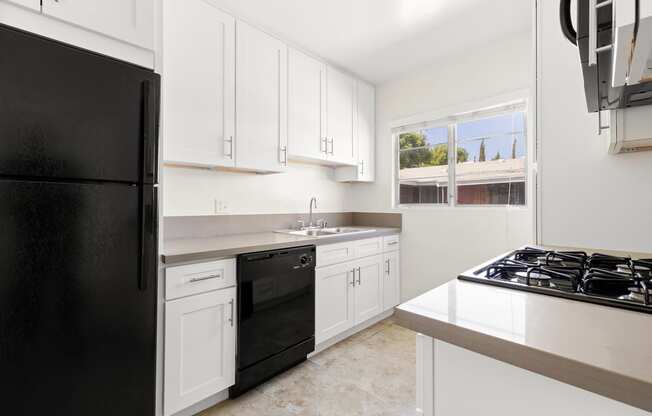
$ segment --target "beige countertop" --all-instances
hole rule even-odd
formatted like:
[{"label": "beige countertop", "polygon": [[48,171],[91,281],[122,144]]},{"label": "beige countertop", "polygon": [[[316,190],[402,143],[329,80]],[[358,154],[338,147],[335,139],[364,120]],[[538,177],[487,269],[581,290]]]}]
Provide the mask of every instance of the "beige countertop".
[{"label": "beige countertop", "polygon": [[162,255],[163,262],[167,265],[215,259],[234,256],[245,253],[278,249],[307,245],[329,244],[393,234],[401,232],[399,228],[374,227],[363,227],[355,226],[355,228],[370,230],[371,232],[339,235],[324,237],[310,237],[296,236],[282,233],[270,232],[229,235],[206,238],[177,239],[164,241]]},{"label": "beige countertop", "polygon": [[652,412],[652,315],[644,313],[475,283],[453,280],[399,306],[396,314],[398,323],[420,333],[584,389]]}]

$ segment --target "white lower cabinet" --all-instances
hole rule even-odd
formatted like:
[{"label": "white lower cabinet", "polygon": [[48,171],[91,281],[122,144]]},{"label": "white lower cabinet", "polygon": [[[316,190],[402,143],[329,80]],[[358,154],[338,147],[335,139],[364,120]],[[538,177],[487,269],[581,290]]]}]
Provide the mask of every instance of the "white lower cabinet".
[{"label": "white lower cabinet", "polygon": [[223,289],[166,302],[165,315],[164,414],[168,416],[178,412],[233,385],[235,381],[236,301],[236,288]]},{"label": "white lower cabinet", "polygon": [[400,303],[400,282],[399,278],[400,268],[400,256],[398,251],[387,253],[383,254],[383,310],[388,310],[396,306]]},{"label": "white lower cabinet", "polygon": [[[398,236],[390,236],[383,238],[374,238],[317,246],[316,293],[316,343],[319,344],[371,319],[396,306],[400,300],[400,286],[399,253],[397,245],[389,245],[388,242],[398,241]],[[392,247],[393,251],[383,252],[383,247]]]},{"label": "white lower cabinet", "polygon": [[347,330],[353,326],[355,321],[354,300],[354,263],[345,263],[316,269],[316,325],[315,336],[317,344]]},{"label": "white lower cabinet", "polygon": [[380,254],[372,257],[365,258],[357,261],[355,288],[355,323],[359,324],[383,312],[383,258]]}]

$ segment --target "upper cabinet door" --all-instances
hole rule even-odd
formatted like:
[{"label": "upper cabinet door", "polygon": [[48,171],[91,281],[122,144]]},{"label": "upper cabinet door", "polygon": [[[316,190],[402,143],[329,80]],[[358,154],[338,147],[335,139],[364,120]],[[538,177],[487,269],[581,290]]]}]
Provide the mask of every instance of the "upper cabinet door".
[{"label": "upper cabinet door", "polygon": [[288,138],[290,155],[297,158],[323,159],[327,157],[325,124],[326,96],[325,88],[326,82],[326,68],[323,63],[296,50],[289,48],[288,55]]},{"label": "upper cabinet door", "polygon": [[353,78],[331,67],[327,67],[327,122],[328,152],[332,160],[341,163],[353,165],[357,164],[356,155],[357,147],[354,142],[354,114],[355,94],[356,86]]},{"label": "upper cabinet door", "polygon": [[41,1],[39,0],[7,0],[8,2],[17,4],[24,7],[39,11],[41,10]]},{"label": "upper cabinet door", "polygon": [[234,154],[235,116],[235,19],[203,0],[164,0],[163,5],[163,97],[163,128],[165,144],[164,159],[168,162],[197,165],[234,167],[235,161]]},{"label": "upper cabinet door", "polygon": [[375,159],[374,155],[375,151],[375,88],[363,82],[357,82],[357,89],[356,133],[358,145],[358,181],[370,182],[374,181],[375,175]]},{"label": "upper cabinet door", "polygon": [[287,46],[277,39],[238,20],[237,25],[236,66],[236,164],[238,168],[263,172],[278,172],[283,170],[287,164]]},{"label": "upper cabinet door", "polygon": [[150,50],[154,49],[154,0],[113,0],[109,1],[91,0],[42,0],[42,10],[44,14],[114,38]]}]

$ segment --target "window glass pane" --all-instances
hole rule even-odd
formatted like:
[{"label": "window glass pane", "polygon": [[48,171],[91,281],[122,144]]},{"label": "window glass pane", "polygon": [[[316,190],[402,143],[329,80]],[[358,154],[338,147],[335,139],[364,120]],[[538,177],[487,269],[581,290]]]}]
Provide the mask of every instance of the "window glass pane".
[{"label": "window glass pane", "polygon": [[401,204],[448,204],[448,127],[438,127],[399,134],[399,200]]},{"label": "window glass pane", "polygon": [[523,111],[511,114],[461,123],[456,126],[457,146],[456,185],[457,204],[486,205],[525,205],[526,173],[525,169],[526,157],[525,119]]}]

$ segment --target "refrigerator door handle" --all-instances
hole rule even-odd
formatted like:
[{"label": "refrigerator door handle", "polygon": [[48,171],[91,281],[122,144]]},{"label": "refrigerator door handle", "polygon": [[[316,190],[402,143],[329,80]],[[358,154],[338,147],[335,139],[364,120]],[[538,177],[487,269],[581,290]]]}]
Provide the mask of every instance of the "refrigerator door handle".
[{"label": "refrigerator door handle", "polygon": [[157,183],[158,159],[158,131],[159,85],[158,80],[147,80],[143,82],[143,147],[144,151],[143,174],[143,183]]},{"label": "refrigerator door handle", "polygon": [[142,187],[142,209],[141,232],[140,266],[138,282],[138,290],[143,291],[148,291],[148,282],[155,281],[157,275],[158,259],[157,253],[158,251],[158,220],[157,197],[157,187],[146,185]]}]

